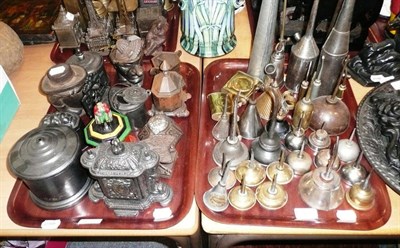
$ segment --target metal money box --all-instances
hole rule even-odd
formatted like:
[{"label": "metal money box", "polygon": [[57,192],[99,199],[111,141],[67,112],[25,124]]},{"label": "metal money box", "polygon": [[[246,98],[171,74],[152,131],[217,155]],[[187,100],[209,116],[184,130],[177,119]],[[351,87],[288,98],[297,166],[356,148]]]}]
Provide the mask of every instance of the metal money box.
[{"label": "metal money box", "polygon": [[93,113],[94,105],[98,102],[102,101],[103,96],[109,87],[109,83],[110,81],[105,70],[103,61],[103,57],[99,54],[95,52],[88,51],[82,52],[78,51],[66,61],[67,64],[78,65],[82,67],[86,70],[87,74],[86,81],[82,90],[83,95],[81,101],[82,106],[86,113],[89,117],[93,117]]},{"label": "metal money box", "polygon": [[97,179],[89,191],[89,197],[92,201],[97,202],[102,199],[107,206],[114,211],[117,216],[136,216],[142,211],[150,207],[153,203],[158,202],[164,207],[172,200],[173,192],[171,188],[166,184],[159,181],[156,171],[159,161],[159,155],[155,152],[149,149],[149,146],[143,142],[121,142],[117,139],[112,140],[114,141],[101,143],[98,147],[85,151],[81,157],[81,163],[84,167],[88,168],[91,175]]}]

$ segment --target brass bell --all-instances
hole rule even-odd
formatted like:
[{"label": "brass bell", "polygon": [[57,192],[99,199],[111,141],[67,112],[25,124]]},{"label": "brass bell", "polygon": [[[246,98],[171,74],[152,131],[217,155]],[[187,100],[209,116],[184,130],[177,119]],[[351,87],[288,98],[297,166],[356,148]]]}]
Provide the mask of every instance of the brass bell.
[{"label": "brass bell", "polygon": [[247,177],[246,173],[241,180],[241,182],[240,186],[237,186],[231,189],[228,195],[228,200],[231,206],[238,210],[243,211],[249,210],[250,209],[255,205],[256,201],[255,193],[252,190],[252,189],[246,186]]},{"label": "brass bell", "polygon": [[361,211],[366,211],[371,209],[375,204],[375,190],[371,187],[370,180],[370,179],[372,172],[370,172],[368,176],[362,182],[354,184],[351,188],[346,194],[346,199],[349,204],[354,208]]},{"label": "brass bell", "polygon": [[287,184],[291,182],[294,176],[294,172],[292,168],[285,162],[284,153],[282,150],[280,160],[278,161],[273,162],[268,165],[266,169],[267,176],[269,180],[272,180],[275,175],[276,177],[276,183],[282,185]]},{"label": "brass bell", "polygon": [[288,195],[284,188],[280,185],[276,183],[276,176],[275,174],[272,181],[265,182],[257,187],[256,192],[256,198],[258,203],[264,208],[270,210],[274,210],[282,208],[287,202],[288,200]]},{"label": "brass bell", "polygon": [[252,187],[257,186],[262,183],[265,179],[266,177],[266,173],[264,167],[258,162],[254,160],[254,155],[252,151],[251,150],[250,160],[243,161],[237,168],[235,171],[236,180],[237,179],[240,183],[242,179],[246,174],[246,182],[247,186]]}]

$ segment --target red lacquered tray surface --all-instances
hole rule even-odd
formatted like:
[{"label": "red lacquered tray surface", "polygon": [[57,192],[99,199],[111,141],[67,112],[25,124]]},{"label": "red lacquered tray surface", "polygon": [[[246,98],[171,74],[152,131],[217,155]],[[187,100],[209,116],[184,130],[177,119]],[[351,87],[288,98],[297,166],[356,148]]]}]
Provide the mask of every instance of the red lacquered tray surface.
[{"label": "red lacquered tray surface", "polygon": [[[207,174],[213,168],[217,166],[212,158],[212,153],[214,148],[218,141],[212,137],[211,131],[215,123],[211,118],[207,97],[208,93],[220,91],[223,85],[238,71],[246,72],[248,65],[248,59],[223,59],[212,62],[205,70],[203,77],[203,86],[201,104],[199,147],[196,171],[195,197],[200,210],[209,218],[220,223],[231,224],[257,225],[291,227],[316,228],[342,229],[353,230],[369,230],[377,228],[386,223],[390,216],[391,210],[390,199],[388,195],[385,183],[374,173],[371,178],[371,184],[376,191],[376,204],[371,210],[365,211],[355,211],[357,218],[356,222],[352,223],[340,223],[336,216],[337,210],[354,210],[345,200],[337,209],[328,211],[318,211],[318,219],[314,221],[297,221],[294,212],[294,208],[309,208],[300,198],[297,187],[300,177],[296,176],[290,183],[284,186],[288,194],[289,198],[287,203],[283,208],[276,210],[267,210],[263,208],[257,203],[252,209],[245,211],[239,211],[230,206],[223,212],[213,212],[206,207],[203,201],[203,194],[212,187],[208,183]],[[350,125],[346,132],[340,138],[348,138],[355,125],[355,115],[357,107],[350,85],[348,86],[343,99],[349,108],[351,113],[351,118]],[[370,171],[371,167],[364,158],[361,163]],[[242,140],[249,147],[251,141]],[[311,151],[306,149],[306,152],[312,154]],[[350,189],[346,185],[345,190]],[[243,111],[243,106],[239,111]]]},{"label": "red lacquered tray surface", "polygon": [[[198,134],[200,89],[200,73],[193,65],[186,63],[181,63],[180,70],[187,84],[187,90],[193,97],[185,102],[190,113],[189,117],[183,118],[173,118],[175,122],[183,130],[183,135],[176,146],[178,153],[178,158],[175,165],[171,179],[161,178],[164,182],[171,186],[174,194],[171,203],[164,207],[157,203],[152,204],[151,207],[142,212],[136,217],[117,217],[112,210],[107,207],[102,200],[97,203],[92,203],[87,195],[76,205],[64,210],[52,211],[42,209],[36,206],[32,201],[29,195],[29,190],[21,180],[17,180],[9,198],[7,209],[9,216],[16,224],[29,227],[40,227],[43,221],[48,220],[60,219],[61,223],[60,228],[93,228],[146,229],[156,229],[167,228],[176,224],[188,213],[193,202],[194,180]],[[156,222],[153,216],[154,209],[165,209],[168,207],[171,213],[170,218]],[[152,76],[149,75],[150,64],[145,64],[144,67],[145,74],[143,87],[149,89],[152,81]],[[106,70],[112,83],[117,81],[117,75],[111,64],[107,61],[105,61]],[[100,224],[83,224],[78,225],[78,221],[83,219],[103,219]],[[149,96],[147,107],[152,104]]]},{"label": "red lacquered tray surface", "polygon": [[[166,18],[169,25],[169,28],[167,34],[166,40],[163,46],[163,51],[175,51],[176,49],[178,37],[179,20],[180,10],[178,5],[174,3],[174,6],[171,10],[167,12]],[[50,58],[53,62],[57,63],[61,63],[65,62],[68,58],[74,54],[74,49],[63,49],[63,51],[61,54],[59,47],[59,43],[55,42],[54,46],[50,54]],[[83,51],[87,50],[87,47],[83,44],[80,49]],[[143,59],[149,59],[147,56]]]}]

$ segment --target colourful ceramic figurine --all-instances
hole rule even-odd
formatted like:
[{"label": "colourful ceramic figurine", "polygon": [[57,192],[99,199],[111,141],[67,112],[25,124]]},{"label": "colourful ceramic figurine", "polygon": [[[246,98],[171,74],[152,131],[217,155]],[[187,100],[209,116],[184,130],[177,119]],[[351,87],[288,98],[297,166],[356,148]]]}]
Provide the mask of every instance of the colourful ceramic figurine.
[{"label": "colourful ceramic figurine", "polygon": [[182,48],[191,54],[202,57],[212,57],[221,56],[230,52],[235,48],[237,40],[234,31],[234,20],[235,10],[244,4],[244,0],[180,0],[180,8],[182,12],[182,36],[180,40]]}]

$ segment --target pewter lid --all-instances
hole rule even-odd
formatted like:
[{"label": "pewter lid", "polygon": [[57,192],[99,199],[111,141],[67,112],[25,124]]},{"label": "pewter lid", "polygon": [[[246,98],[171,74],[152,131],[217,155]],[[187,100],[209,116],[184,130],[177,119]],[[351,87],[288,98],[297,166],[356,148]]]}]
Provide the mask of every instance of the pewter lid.
[{"label": "pewter lid", "polygon": [[46,73],[41,82],[41,88],[44,93],[48,94],[57,93],[72,89],[78,86],[83,86],[87,76],[87,72],[83,67],[76,65],[72,65],[63,63],[52,66]]},{"label": "pewter lid", "polygon": [[132,86],[123,90],[122,95],[124,100],[128,103],[135,105],[141,104],[145,102],[151,93],[150,91],[138,86]]},{"label": "pewter lid", "polygon": [[97,147],[84,152],[81,157],[81,163],[84,167],[88,168],[91,175],[97,177],[115,177],[134,178],[140,176],[145,170],[150,169],[158,165],[159,159],[159,155],[148,147],[147,143],[141,142],[134,143],[130,142],[121,142],[117,139],[115,139],[111,142],[103,142]]},{"label": "pewter lid", "polygon": [[82,67],[86,70],[88,74],[93,74],[99,71],[102,66],[103,66],[103,58],[100,54],[93,52],[89,51],[85,51],[85,52],[77,54],[72,55],[66,62],[68,64],[78,65]]},{"label": "pewter lid", "polygon": [[34,180],[43,179],[58,174],[71,164],[76,158],[81,148],[81,143],[78,134],[73,130],[67,126],[51,125],[46,126],[41,126],[30,131],[20,138],[11,149],[8,155],[8,164],[11,171],[19,178],[27,180]]}]

